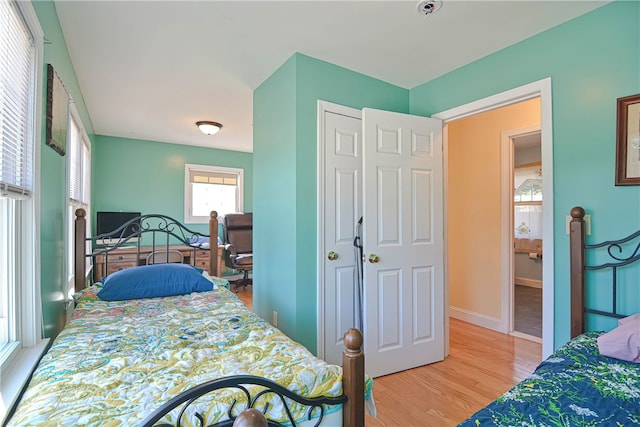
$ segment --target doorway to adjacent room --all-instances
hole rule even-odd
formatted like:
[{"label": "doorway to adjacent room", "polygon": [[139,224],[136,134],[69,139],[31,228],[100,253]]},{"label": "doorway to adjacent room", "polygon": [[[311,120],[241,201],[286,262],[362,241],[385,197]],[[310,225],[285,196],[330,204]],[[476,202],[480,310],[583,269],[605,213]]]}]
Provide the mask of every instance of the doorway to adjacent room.
[{"label": "doorway to adjacent room", "polygon": [[[481,202],[486,188],[501,187],[497,195],[486,195],[486,199],[493,198],[492,207],[499,206],[497,211],[488,212],[485,208],[473,205],[468,209],[456,209],[451,197],[452,173],[448,170],[450,157],[455,154],[451,145],[453,124],[459,120],[476,116],[527,101],[538,99],[539,127],[541,138],[541,162],[545,172],[542,178],[542,187],[546,194],[553,194],[553,167],[551,96],[551,79],[547,78],[433,115],[445,122],[444,133],[445,181],[446,194],[445,203],[447,233],[457,229],[452,222],[456,216],[464,231],[460,254],[480,266],[492,271],[491,279],[485,278],[478,284],[473,275],[477,272],[463,264],[453,268],[453,264],[460,264],[460,259],[451,251],[452,241],[451,236],[447,234],[446,285],[448,292],[447,306],[452,317],[505,333],[513,332],[513,272],[514,242],[513,209],[512,158],[504,144],[493,144],[491,150],[501,158],[498,164],[481,173],[473,173],[467,168],[462,169],[462,174],[471,174],[467,194],[480,195]],[[553,349],[554,324],[553,262],[542,264],[542,356],[547,357]],[[553,198],[547,198],[542,216],[543,229],[542,250],[546,259],[553,260]],[[493,227],[485,237],[476,242],[479,246],[471,250],[463,250],[470,239],[469,230],[487,231],[482,219],[491,217],[495,220]],[[470,143],[467,148],[477,150],[467,163],[473,166],[473,161],[479,161],[481,153],[478,149],[481,141],[479,135],[471,134],[467,139]],[[474,286],[457,293],[457,282],[456,273],[468,274],[462,281],[469,279],[475,280]],[[493,250],[492,256],[488,257],[488,247],[498,242],[499,251]],[[502,129],[515,129],[522,125],[505,125]],[[493,292],[489,295],[486,286],[493,287]],[[463,156],[470,154],[462,152]]]},{"label": "doorway to adjacent room", "polygon": [[512,170],[513,190],[513,210],[514,248],[512,267],[513,273],[511,333],[536,342],[542,342],[542,274],[543,264],[542,237],[543,194],[542,181],[543,173],[541,157],[540,131],[538,126],[525,129],[516,129],[505,133],[505,143],[510,145],[509,149],[513,152]]}]

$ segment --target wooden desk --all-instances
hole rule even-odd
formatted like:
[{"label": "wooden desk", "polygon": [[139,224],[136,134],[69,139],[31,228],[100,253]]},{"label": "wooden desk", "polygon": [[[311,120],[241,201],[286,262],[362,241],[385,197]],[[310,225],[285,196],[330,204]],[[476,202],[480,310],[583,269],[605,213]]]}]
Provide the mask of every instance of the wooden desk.
[{"label": "wooden desk", "polygon": [[[105,276],[114,272],[133,267],[147,264],[147,257],[152,253],[152,246],[139,246],[139,253],[137,245],[116,248],[107,254],[101,254],[95,255],[94,276],[94,281],[99,281]],[[222,269],[222,253],[225,246],[218,246],[217,265],[212,269],[210,265],[210,251],[205,249],[195,248],[183,245],[169,245],[169,251],[179,251],[183,257],[183,263],[194,265],[207,271],[212,275],[220,276]],[[156,254],[164,252],[166,247],[162,244],[155,247]]]}]

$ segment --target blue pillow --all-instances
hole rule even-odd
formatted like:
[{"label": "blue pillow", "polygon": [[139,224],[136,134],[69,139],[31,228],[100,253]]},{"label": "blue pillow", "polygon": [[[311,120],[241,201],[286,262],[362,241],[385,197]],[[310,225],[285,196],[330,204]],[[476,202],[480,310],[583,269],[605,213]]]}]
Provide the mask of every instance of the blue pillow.
[{"label": "blue pillow", "polygon": [[167,296],[187,294],[195,292],[209,291],[213,289],[213,283],[202,275],[202,271],[191,265],[169,263],[171,264],[156,264],[136,267],[122,270],[111,274],[104,278],[102,282],[103,288],[97,295],[100,299],[108,301],[129,300],[133,299],[163,297]]}]

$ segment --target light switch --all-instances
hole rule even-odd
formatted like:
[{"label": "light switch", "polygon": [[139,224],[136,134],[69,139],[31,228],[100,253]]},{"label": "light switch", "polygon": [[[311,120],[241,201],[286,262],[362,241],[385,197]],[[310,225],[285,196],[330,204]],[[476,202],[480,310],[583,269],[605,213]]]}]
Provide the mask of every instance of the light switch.
[{"label": "light switch", "polygon": [[[587,236],[591,234],[591,226],[590,215],[586,215],[584,216],[585,226],[585,235]],[[570,233],[570,223],[572,219],[572,217],[570,216],[566,216],[566,234],[569,235]]]}]

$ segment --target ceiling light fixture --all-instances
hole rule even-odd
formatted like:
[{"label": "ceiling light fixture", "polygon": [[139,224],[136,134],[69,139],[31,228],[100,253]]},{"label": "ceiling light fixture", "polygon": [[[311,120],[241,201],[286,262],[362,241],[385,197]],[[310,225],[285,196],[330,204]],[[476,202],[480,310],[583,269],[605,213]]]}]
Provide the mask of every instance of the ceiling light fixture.
[{"label": "ceiling light fixture", "polygon": [[222,127],[222,124],[218,123],[219,122],[207,121],[197,121],[196,124],[202,133],[209,135],[213,135],[217,133]]}]

